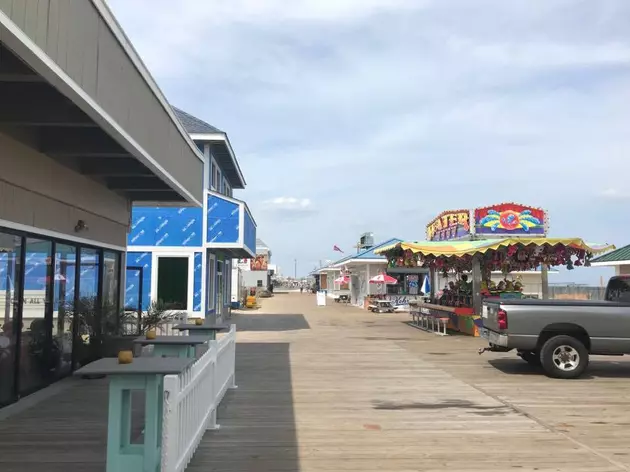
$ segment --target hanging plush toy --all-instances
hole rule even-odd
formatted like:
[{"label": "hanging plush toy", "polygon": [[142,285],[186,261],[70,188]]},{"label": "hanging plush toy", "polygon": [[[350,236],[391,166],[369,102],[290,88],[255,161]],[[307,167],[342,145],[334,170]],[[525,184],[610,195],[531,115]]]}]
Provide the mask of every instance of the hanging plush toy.
[{"label": "hanging plush toy", "polygon": [[586,267],[590,267],[591,265],[591,260],[593,256],[591,253],[587,253],[585,258],[584,265]]}]

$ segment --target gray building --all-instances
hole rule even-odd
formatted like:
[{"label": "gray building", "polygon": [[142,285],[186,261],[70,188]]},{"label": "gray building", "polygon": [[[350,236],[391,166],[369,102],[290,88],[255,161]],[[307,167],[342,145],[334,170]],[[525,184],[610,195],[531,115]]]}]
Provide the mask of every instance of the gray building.
[{"label": "gray building", "polygon": [[125,250],[133,203],[164,202],[200,206],[204,195],[203,178],[204,156],[190,138],[103,0],[0,0],[0,405],[7,404],[70,373],[76,367],[96,357],[104,333],[117,333],[122,296],[120,287],[125,275]]}]

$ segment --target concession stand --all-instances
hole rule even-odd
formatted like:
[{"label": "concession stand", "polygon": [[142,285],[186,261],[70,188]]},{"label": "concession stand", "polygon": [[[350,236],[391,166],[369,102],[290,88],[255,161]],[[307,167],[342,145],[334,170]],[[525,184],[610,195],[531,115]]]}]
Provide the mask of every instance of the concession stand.
[{"label": "concession stand", "polygon": [[[495,298],[523,298],[523,288],[519,280],[510,276],[512,272],[532,271],[541,267],[544,299],[548,292],[547,271],[549,267],[563,266],[570,270],[578,266],[588,266],[594,255],[609,250],[615,246],[585,243],[581,238],[547,238],[547,216],[545,210],[513,203],[504,203],[471,211],[461,210],[443,212],[427,226],[427,240],[418,242],[401,242],[380,248],[377,252],[387,258],[388,267],[421,267],[429,270],[431,281],[431,292],[423,302],[417,302],[413,308],[438,320],[438,331],[442,327],[461,332],[477,336],[481,325],[482,304],[484,299]],[[437,285],[438,275],[445,279],[456,278],[441,288]],[[491,275],[500,271],[505,278],[497,283],[493,281]]]}]

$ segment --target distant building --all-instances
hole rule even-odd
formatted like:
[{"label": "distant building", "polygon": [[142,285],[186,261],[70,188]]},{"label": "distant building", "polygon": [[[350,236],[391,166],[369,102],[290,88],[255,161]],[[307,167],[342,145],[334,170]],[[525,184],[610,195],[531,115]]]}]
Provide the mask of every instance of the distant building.
[{"label": "distant building", "polygon": [[615,275],[630,275],[630,245],[628,245],[593,259],[590,265],[597,267],[614,267],[615,271]]},{"label": "distant building", "polygon": [[267,244],[262,239],[256,238],[256,253],[253,258],[243,259],[239,259],[232,270],[232,302],[240,302],[243,296],[244,290],[267,288],[271,285],[271,278],[275,273],[275,265],[270,264],[272,253]]}]

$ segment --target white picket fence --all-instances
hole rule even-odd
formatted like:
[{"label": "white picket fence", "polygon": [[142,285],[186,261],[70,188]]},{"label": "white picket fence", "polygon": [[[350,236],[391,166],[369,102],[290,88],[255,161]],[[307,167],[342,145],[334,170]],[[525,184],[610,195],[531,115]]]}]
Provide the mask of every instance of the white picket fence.
[{"label": "white picket fence", "polygon": [[217,409],[228,388],[235,388],[235,370],[236,336],[235,325],[231,325],[229,333],[216,341],[209,341],[209,349],[186,371],[179,375],[169,375],[164,377],[164,393],[162,447],[162,472],[180,472],[185,470],[207,429],[217,429]]}]

